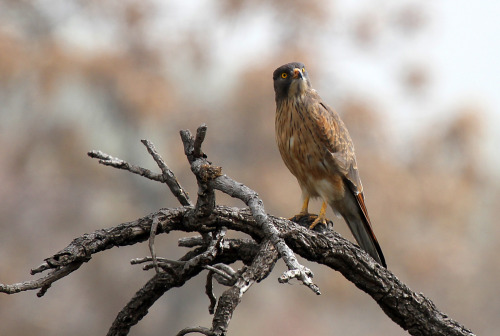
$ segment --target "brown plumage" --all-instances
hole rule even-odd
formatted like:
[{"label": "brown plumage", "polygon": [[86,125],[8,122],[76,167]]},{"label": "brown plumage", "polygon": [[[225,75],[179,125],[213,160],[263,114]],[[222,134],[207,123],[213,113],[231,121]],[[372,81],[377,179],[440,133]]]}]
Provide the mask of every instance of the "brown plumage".
[{"label": "brown plumage", "polygon": [[353,143],[343,122],[335,111],[325,104],[317,93],[311,86],[305,66],[301,63],[296,62],[283,65],[274,71],[273,76],[276,101],[276,139],[283,161],[292,174],[297,178],[304,200],[301,215],[307,214],[310,197],[320,197],[324,202],[319,215],[310,228],[326,220],[325,214],[328,203],[333,210],[344,218],[359,245],[386,268],[385,260],[372,228],[364,200],[363,189],[358,172]]}]

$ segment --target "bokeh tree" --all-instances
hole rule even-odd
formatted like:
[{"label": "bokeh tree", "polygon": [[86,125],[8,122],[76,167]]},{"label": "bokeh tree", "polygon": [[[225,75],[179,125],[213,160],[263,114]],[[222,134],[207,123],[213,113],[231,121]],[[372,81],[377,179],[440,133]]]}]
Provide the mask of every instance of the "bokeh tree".
[{"label": "bokeh tree", "polygon": [[[279,65],[296,59],[307,63],[313,83],[326,101],[341,113],[353,137],[371,216],[391,269],[415,290],[425,292],[445,311],[480,334],[493,334],[500,306],[494,299],[500,274],[496,261],[500,232],[495,224],[499,184],[486,168],[489,154],[482,147],[486,122],[481,107],[471,104],[464,107],[460,96],[449,106],[439,106],[429,93],[439,89],[425,49],[414,55],[414,48],[433,33],[427,27],[440,19],[425,3],[383,1],[383,5],[342,1],[209,1],[194,4],[150,0],[106,1],[72,1],[4,0],[0,2],[0,218],[1,282],[18,282],[42,255],[49,255],[80,234],[136,218],[161,207],[177,205],[174,199],[166,198],[162,188],[132,176],[124,176],[96,166],[84,155],[90,148],[99,148],[136,162],[150,162],[136,141],[145,137],[153,140],[187,190],[196,192],[178,137],[178,130],[207,123],[213,135],[204,145],[215,162],[223,162],[225,171],[259,192],[270,213],[288,217],[300,207],[300,192],[293,177],[285,170],[274,143],[274,106],[271,73]],[[1,334],[37,335],[41,332],[56,335],[103,334],[118,311],[147,276],[128,264],[129,259],[148,253],[145,245],[110,252],[106,258],[98,258],[83,271],[58,284],[58,289],[40,301],[30,294],[0,298]],[[344,335],[367,334],[402,335],[402,331],[385,318],[376,305],[341,277],[317,273],[315,278],[329,299],[314,296],[304,290],[287,289],[269,281],[243,303],[230,328],[237,335],[301,332],[329,334],[331,328]],[[188,320],[192,315],[205,315],[206,303],[199,281],[165,297],[133,332],[154,334],[204,322]],[[409,120],[422,122],[407,133],[398,131],[397,113],[407,113]],[[156,242],[159,254],[176,253],[176,236]],[[375,89],[353,79],[353,71],[374,72]],[[411,115],[420,109],[435,111],[437,117],[429,120]],[[341,220],[334,228],[346,237],[351,237]],[[252,314],[262,325],[249,324],[244,318]],[[258,309],[261,299],[269,301],[269,311]],[[221,195],[221,201],[232,206],[236,202]],[[64,326],[51,316],[66,316]]]}]

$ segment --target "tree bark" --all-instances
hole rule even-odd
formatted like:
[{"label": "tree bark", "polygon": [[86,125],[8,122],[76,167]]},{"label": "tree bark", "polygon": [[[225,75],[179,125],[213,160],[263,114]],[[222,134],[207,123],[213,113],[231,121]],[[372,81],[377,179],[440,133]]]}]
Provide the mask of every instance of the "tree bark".
[{"label": "tree bark", "polygon": [[[201,148],[206,132],[206,125],[201,125],[194,138],[188,130],[180,132],[186,155],[198,183],[198,197],[195,206],[150,141],[142,140],[163,173],[158,174],[98,151],[89,152],[90,157],[98,159],[101,164],[132,172],[167,185],[180,204],[180,208],[162,209],[133,221],[108,229],[102,229],[75,239],[66,247],[43,262],[40,266],[32,270],[32,275],[48,271],[47,275],[37,279],[9,285],[0,283],[0,292],[9,294],[38,289],[38,295],[43,296],[52,283],[79,269],[80,265],[91,260],[93,255],[111,248],[136,244],[149,239],[152,257],[132,260],[133,264],[144,263],[144,270],[155,269],[155,274],[134,296],[119,313],[109,330],[107,335],[127,335],[131,327],[136,324],[148,313],[148,309],[166,292],[172,288],[181,286],[204,270],[209,270],[206,289],[210,301],[209,312],[214,314],[211,327],[188,327],[180,331],[177,335],[196,333],[207,335],[226,335],[230,321],[239,303],[250,286],[263,280],[270,274],[280,257],[289,269],[277,279],[283,283],[295,278],[315,293],[320,294],[319,287],[312,282],[312,272],[298,262],[295,253],[313,262],[324,265],[338,272],[374,299],[388,317],[412,335],[462,335],[474,335],[471,331],[438,310],[431,300],[420,293],[413,292],[389,270],[380,265],[361,249],[323,225],[319,225],[313,230],[307,229],[314,218],[300,218],[296,222],[267,214],[262,201],[255,191],[223,174],[221,168],[211,165]],[[201,235],[179,240],[179,246],[193,248],[176,261],[156,257],[154,250],[154,235],[167,234],[173,231],[197,232]],[[240,208],[216,205],[214,190],[219,190],[233,197],[241,199],[248,207]],[[229,287],[220,297],[214,313],[215,299],[211,291],[213,279]],[[228,239],[224,236],[229,229],[247,234],[250,238]],[[245,266],[238,270],[233,270],[230,265],[241,260]]]}]

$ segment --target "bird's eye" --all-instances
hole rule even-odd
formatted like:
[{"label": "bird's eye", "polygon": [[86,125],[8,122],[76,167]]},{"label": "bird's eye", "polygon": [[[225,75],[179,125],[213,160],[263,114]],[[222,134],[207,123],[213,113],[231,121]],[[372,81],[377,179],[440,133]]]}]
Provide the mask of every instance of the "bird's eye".
[{"label": "bird's eye", "polygon": [[285,79],[286,77],[287,79],[288,74],[287,73],[283,73],[282,72],[281,77]]},{"label": "bird's eye", "polygon": [[304,74],[305,72],[305,68],[303,66],[302,71]]}]

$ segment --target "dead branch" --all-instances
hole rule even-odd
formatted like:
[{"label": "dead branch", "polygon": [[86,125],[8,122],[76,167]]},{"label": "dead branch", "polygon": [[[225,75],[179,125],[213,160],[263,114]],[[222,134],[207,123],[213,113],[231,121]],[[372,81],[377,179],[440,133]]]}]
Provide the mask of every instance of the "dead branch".
[{"label": "dead branch", "polygon": [[13,294],[25,291],[39,289],[41,290],[37,294],[38,298],[39,297],[43,296],[53,283],[58,280],[68,275],[77,269],[81,266],[83,262],[74,262],[64,267],[56,268],[47,275],[41,278],[34,280],[8,285],[0,284],[0,292],[8,294]]},{"label": "dead branch", "polygon": [[154,146],[150,141],[146,140],[140,140],[146,147],[148,151],[151,155],[159,167],[162,171],[163,180],[169,187],[172,193],[179,201],[183,206],[187,206],[191,205],[188,194],[184,190],[180,185],[176,178],[174,174],[168,167],[156,150]]},{"label": "dead branch", "polygon": [[[432,302],[422,294],[414,293],[390,271],[377,263],[365,252],[338,234],[322,226],[317,226],[314,231],[307,229],[313,218],[300,218],[295,222],[269,215],[265,211],[263,203],[256,192],[223,174],[219,167],[213,166],[201,149],[207,128],[202,124],[194,138],[189,131],[182,131],[181,135],[186,155],[198,182],[198,198],[195,206],[191,205],[187,194],[149,141],[142,141],[161,169],[163,174],[158,174],[97,151],[88,152],[90,157],[99,159],[102,164],[135,173],[155,181],[166,183],[182,205],[178,208],[160,210],[136,220],[107,229],[101,229],[74,239],[68,246],[47,259],[38,267],[32,270],[32,275],[49,270],[47,275],[38,279],[11,285],[0,284],[0,292],[11,294],[23,291],[39,289],[39,296],[43,295],[52,283],[72,273],[95,254],[117,246],[126,246],[149,240],[152,256],[133,260],[132,264],[145,263],[144,269],[157,268],[155,273],[118,314],[107,335],[127,335],[132,327],[146,315],[150,307],[167,291],[184,283],[204,270],[208,269],[206,292],[210,300],[209,312],[213,312],[216,300],[212,292],[212,278],[229,287],[218,300],[211,327],[191,327],[181,330],[177,335],[193,333],[208,335],[225,335],[232,317],[244,294],[251,285],[264,279],[269,275],[279,257],[284,261],[289,270],[279,278],[280,282],[286,282],[295,277],[319,295],[319,289],[312,282],[312,272],[298,263],[294,253],[339,272],[374,299],[391,319],[412,335],[474,335],[471,331],[438,310]],[[156,257],[154,251],[154,234],[167,234],[174,231],[199,232],[199,236],[180,239],[179,246],[193,248],[177,261]],[[214,189],[243,201],[249,208],[237,208],[216,205]],[[248,234],[251,238],[239,239],[225,239],[226,229]],[[235,271],[229,266],[237,261],[243,261],[244,267]]]},{"label": "dead branch", "polygon": [[235,284],[221,295],[213,321],[212,329],[213,335],[224,335],[226,332],[232,316],[244,293],[252,286],[254,282],[259,282],[268,276],[272,270],[277,259],[278,259],[278,255],[272,244],[269,240],[265,240],[261,244],[258,252],[251,265],[242,271]]},{"label": "dead branch", "polygon": [[[197,177],[200,186],[199,199],[203,205],[210,199],[210,208],[212,208],[212,198],[215,199],[215,196],[204,196],[205,190],[210,190],[217,189],[233,197],[241,200],[249,207],[256,222],[261,226],[265,236],[269,238],[283,259],[289,270],[280,277],[280,282],[286,283],[291,279],[296,278],[316,293],[320,295],[320,290],[312,281],[313,273],[307,268],[299,264],[291,249],[286,245],[276,229],[269,220],[262,201],[256,192],[226,176],[221,174],[220,168],[214,168],[208,160],[202,156],[196,156],[196,153],[202,153],[201,149],[195,146],[201,146],[202,140],[206,133],[206,125],[202,125],[198,130],[196,139],[193,139],[189,131],[181,131],[181,137],[183,141],[186,155],[191,165],[191,169]],[[203,213],[207,214],[208,210]]]}]

